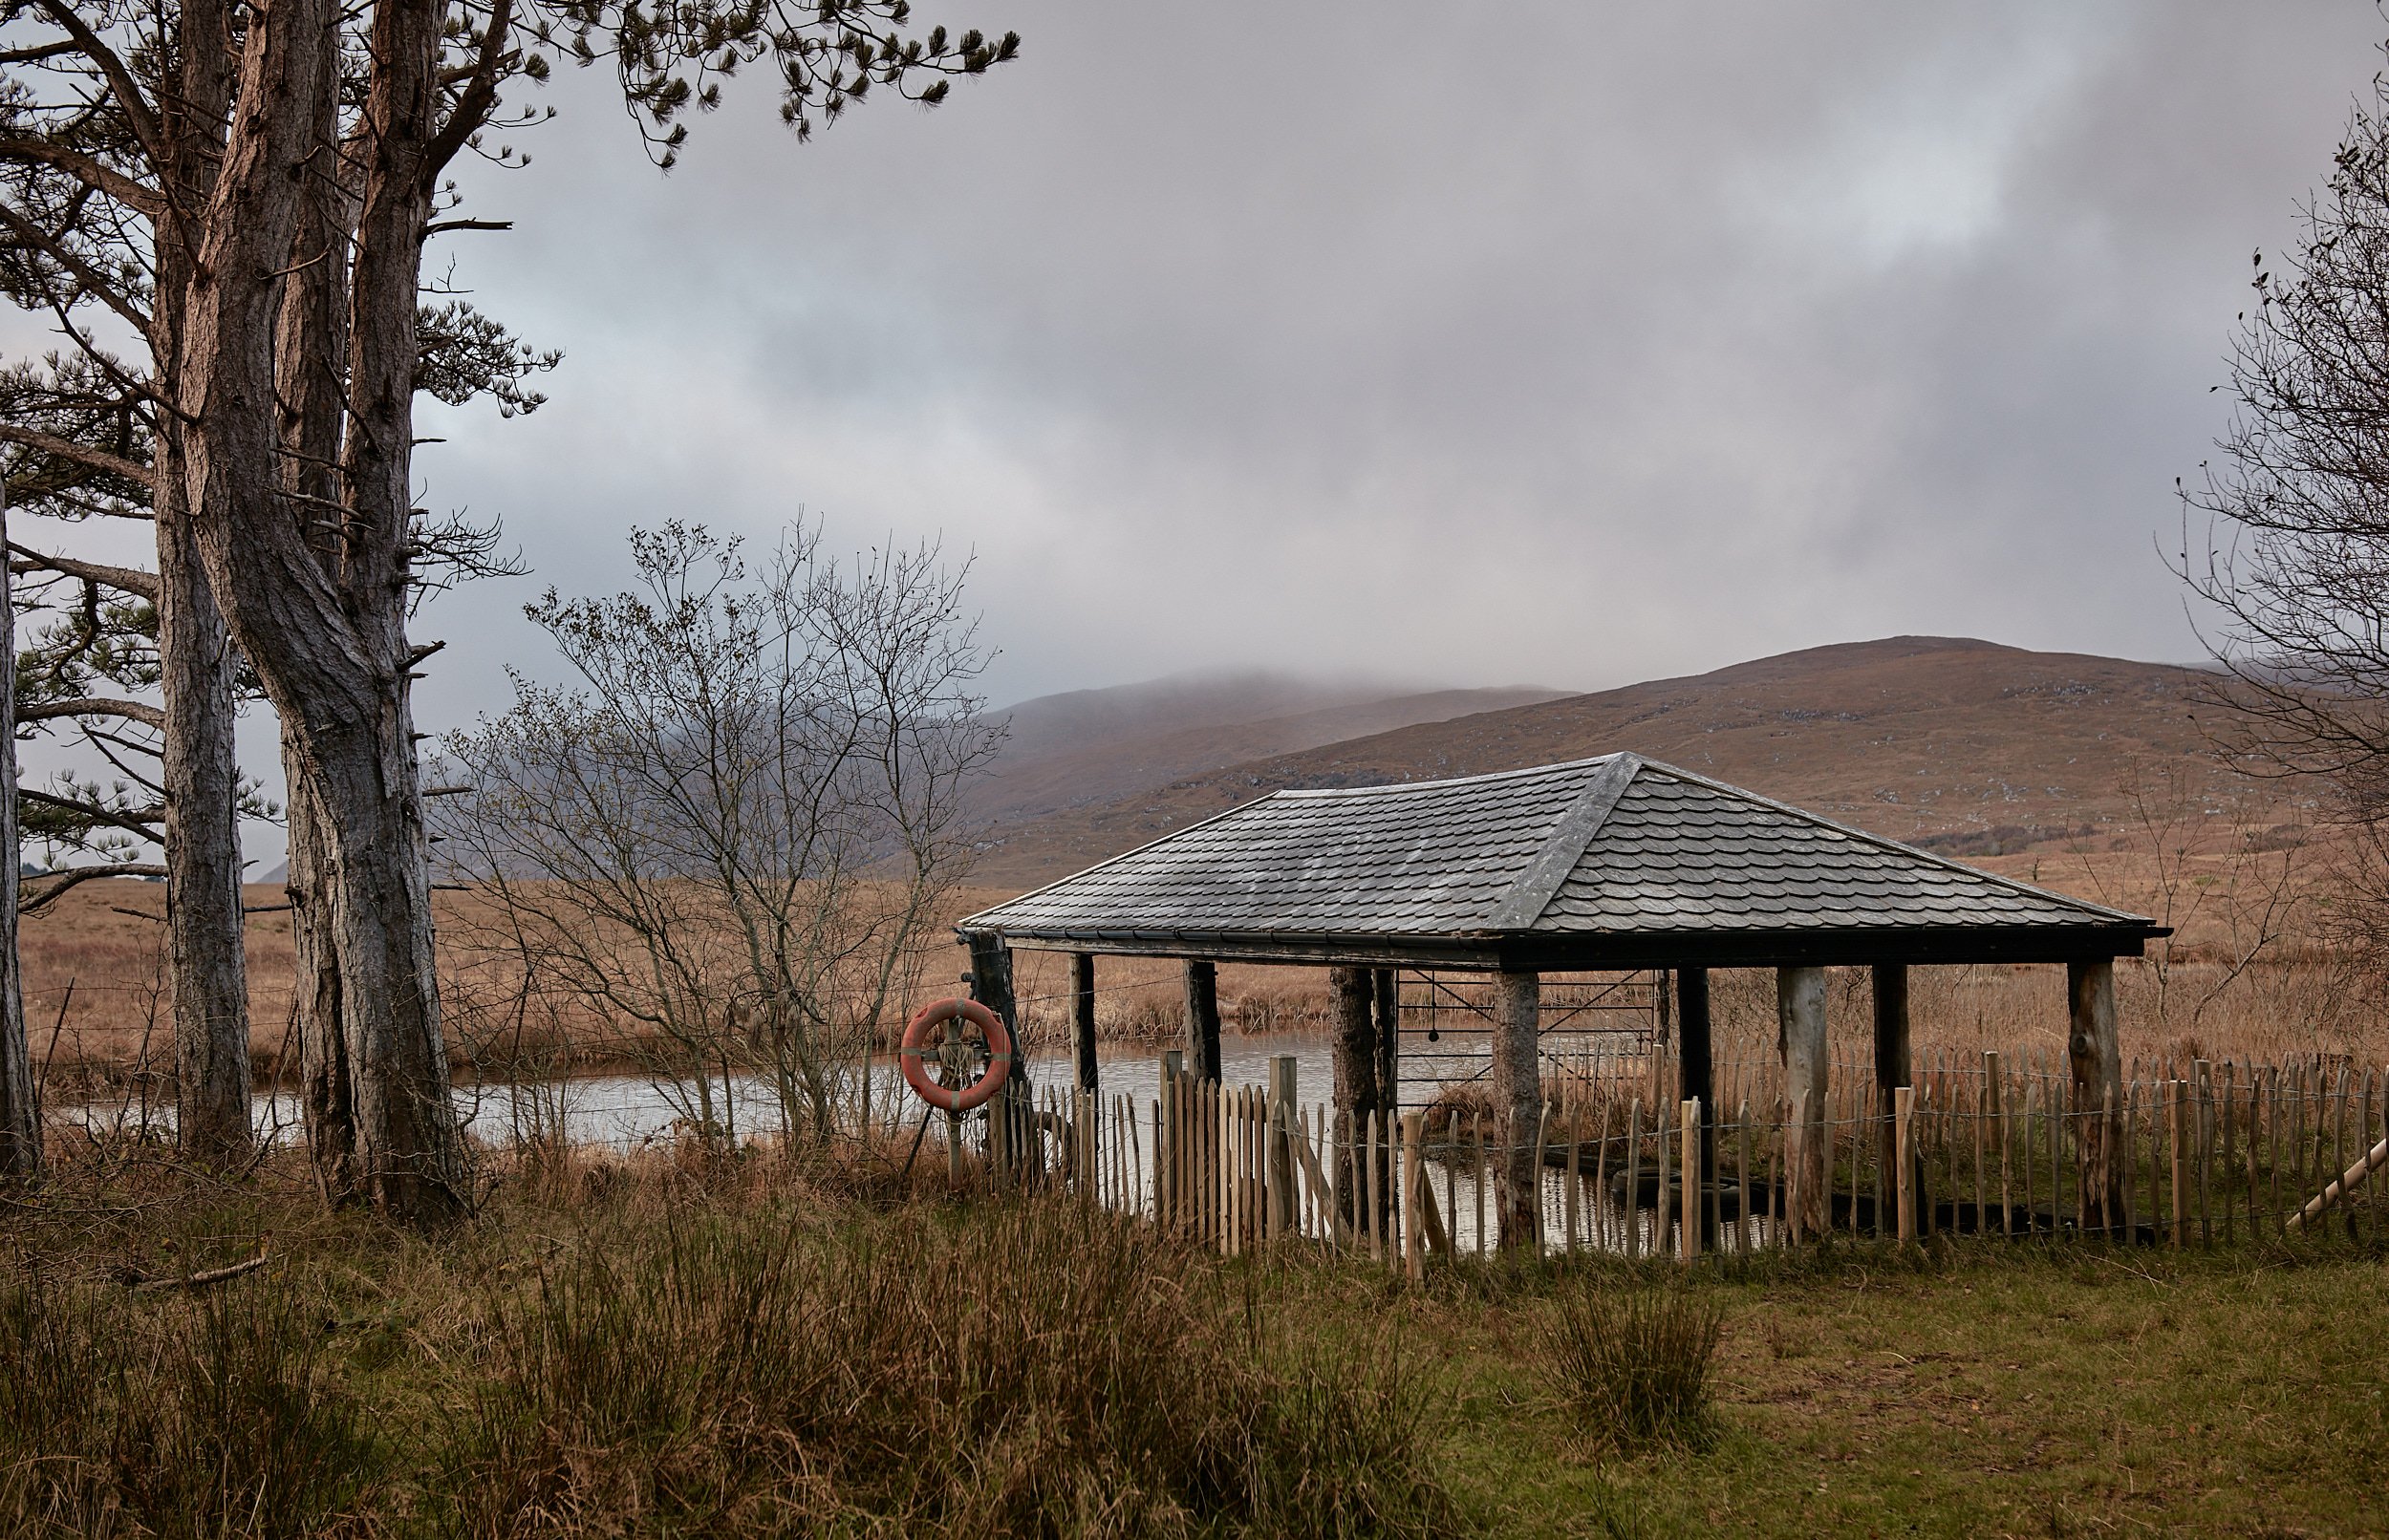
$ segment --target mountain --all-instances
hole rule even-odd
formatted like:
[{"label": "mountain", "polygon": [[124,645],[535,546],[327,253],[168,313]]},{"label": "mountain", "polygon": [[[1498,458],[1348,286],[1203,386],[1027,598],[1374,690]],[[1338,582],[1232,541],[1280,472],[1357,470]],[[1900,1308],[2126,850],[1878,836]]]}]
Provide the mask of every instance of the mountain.
[{"label": "mountain", "polygon": [[1324,683],[1266,672],[1185,676],[1039,697],[996,714],[1006,718],[1008,737],[991,770],[971,791],[973,813],[1010,825],[1044,815],[1152,791],[1174,781],[1255,759],[1290,753],[1409,726],[1557,698],[1564,692],[1534,687],[1409,692],[1379,685]]},{"label": "mountain", "polygon": [[982,841],[974,882],[1017,889],[1040,884],[1276,789],[1371,784],[1483,773],[1630,749],[1876,831],[1958,855],[1986,856],[2109,841],[2123,824],[2220,816],[2231,802],[2260,827],[2301,820],[2300,792],[2277,783],[2243,784],[2220,761],[2197,719],[2208,675],[2190,668],[2077,654],[2038,652],[1965,638],[1901,637],[1804,650],[1704,674],[1412,723],[1299,750],[1272,750],[1141,789],[1000,821]]}]

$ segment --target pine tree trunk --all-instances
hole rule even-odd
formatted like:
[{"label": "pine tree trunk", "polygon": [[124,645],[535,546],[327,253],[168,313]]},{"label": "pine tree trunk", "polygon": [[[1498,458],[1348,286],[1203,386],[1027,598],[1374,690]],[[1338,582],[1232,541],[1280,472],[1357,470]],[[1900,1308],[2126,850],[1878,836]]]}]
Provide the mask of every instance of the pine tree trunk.
[{"label": "pine tree trunk", "polygon": [[[226,1168],[246,1162],[254,1147],[249,1114],[250,1060],[238,820],[238,767],[233,735],[235,666],[223,618],[207,587],[188,512],[180,425],[166,416],[157,437],[153,503],[159,572],[157,604],[162,704],[168,982],[175,1039],[179,1140],[186,1159]],[[221,5],[188,0],[181,12],[180,88],[162,105],[172,163],[164,173],[188,207],[203,205],[213,180],[221,120],[232,84],[226,63],[226,20]],[[159,281],[151,341],[161,390],[170,390],[179,375],[184,300],[193,264],[176,221],[161,221],[157,239]]]},{"label": "pine tree trunk", "polygon": [[200,564],[178,487],[162,481],[155,506],[159,561],[159,644],[165,725],[163,750],[168,979],[175,1040],[179,1144],[185,1157],[202,1165],[226,1168],[243,1164],[252,1152],[250,1061],[238,823],[238,771],[233,736],[233,669],[226,630]]},{"label": "pine tree trunk", "polygon": [[289,841],[287,891],[291,907],[295,970],[293,1021],[300,1055],[302,1114],[318,1183],[328,1202],[339,1203],[363,1195],[355,1160],[356,1131],[341,1005],[340,973],[323,894],[326,859],[321,817],[292,742],[286,737],[284,747]]},{"label": "pine tree trunk", "polygon": [[433,971],[428,873],[410,712],[403,617],[418,247],[427,206],[419,150],[427,136],[440,11],[418,0],[377,7],[371,45],[376,79],[367,103],[370,159],[358,232],[344,471],[349,514],[331,530],[345,551],[336,574],[309,543],[319,514],[282,490],[274,370],[278,279],[299,227],[308,161],[320,152],[321,53],[337,41],[328,0],[280,0],[251,13],[233,123],[187,310],[183,400],[197,419],[187,434],[189,494],[208,575],[230,626],[283,719],[296,788],[312,802],[323,842],[312,892],[337,970],[357,1180],[364,1193],[398,1218],[426,1224],[462,1212],[471,1196],[447,1080]]},{"label": "pine tree trunk", "polygon": [[[8,620],[5,638],[0,640],[0,856],[5,856],[5,870],[0,870],[0,1176],[22,1178],[36,1174],[42,1163],[41,1123],[25,1028],[18,941],[19,866],[20,863],[15,739],[15,658],[12,600],[5,563],[0,563],[0,614]],[[0,545],[6,541],[6,487],[0,483]]]},{"label": "pine tree trunk", "polygon": [[[347,353],[348,245],[355,226],[355,198],[344,175],[311,178],[302,195],[276,328],[276,379],[283,403],[284,485],[312,507],[338,506],[344,402],[341,376]],[[327,1199],[337,1204],[361,1196],[351,1070],[344,1033],[337,952],[324,891],[328,863],[323,811],[309,782],[295,736],[287,722],[282,735],[289,840],[286,888],[291,910],[295,971],[292,1028],[299,1040],[302,1112],[319,1184]],[[337,135],[335,56],[319,56],[317,138],[327,144]],[[339,571],[346,548],[337,528],[309,520],[300,536],[327,571]]]}]

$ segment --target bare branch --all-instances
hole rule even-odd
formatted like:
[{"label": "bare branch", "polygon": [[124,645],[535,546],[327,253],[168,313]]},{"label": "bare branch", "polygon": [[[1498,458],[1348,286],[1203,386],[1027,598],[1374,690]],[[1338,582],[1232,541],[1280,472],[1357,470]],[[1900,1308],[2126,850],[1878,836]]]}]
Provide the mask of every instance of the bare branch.
[{"label": "bare branch", "polygon": [[70,717],[107,716],[137,721],[162,732],[165,728],[165,717],[161,708],[138,701],[102,697],[85,697],[57,701],[20,705],[16,714],[19,722]]},{"label": "bare branch", "polygon": [[35,914],[53,905],[66,892],[87,881],[119,877],[165,877],[167,873],[163,865],[145,863],[121,863],[71,868],[63,872],[42,874],[52,881],[38,892],[19,902],[19,915]]}]

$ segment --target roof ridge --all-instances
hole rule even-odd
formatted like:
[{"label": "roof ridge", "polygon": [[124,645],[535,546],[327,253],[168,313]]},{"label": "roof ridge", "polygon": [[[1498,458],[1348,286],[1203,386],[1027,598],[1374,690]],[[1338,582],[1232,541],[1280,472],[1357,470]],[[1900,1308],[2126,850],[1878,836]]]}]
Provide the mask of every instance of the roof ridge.
[{"label": "roof ridge", "polygon": [[1600,764],[1618,758],[1623,751],[1613,751],[1608,754],[1466,776],[1380,782],[1364,785],[1291,788],[1281,788],[1267,796],[1294,800],[1363,795],[1442,788],[1548,774],[1552,772]]},{"label": "roof ridge", "polygon": [[1851,838],[1904,856],[2076,909],[2145,924],[2153,923],[2149,917],[2097,904],[1982,868],[1843,823],[1792,803],[1662,761],[1644,760],[1648,767],[1746,802],[1757,803],[1813,824],[1827,827]]},{"label": "roof ridge", "polygon": [[1554,824],[1545,841],[1487,917],[1486,929],[1493,930],[1523,930],[1531,929],[1561,888],[1646,761],[1638,756],[1625,750],[1603,758],[1605,761]]}]

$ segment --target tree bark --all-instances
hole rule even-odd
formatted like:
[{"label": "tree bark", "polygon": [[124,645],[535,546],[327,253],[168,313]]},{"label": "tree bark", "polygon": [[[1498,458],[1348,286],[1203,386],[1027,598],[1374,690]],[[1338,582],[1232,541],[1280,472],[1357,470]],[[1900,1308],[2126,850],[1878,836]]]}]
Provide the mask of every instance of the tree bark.
[{"label": "tree bark", "polygon": [[399,1219],[429,1223],[463,1212],[471,1196],[449,1089],[434,978],[428,870],[406,679],[404,597],[417,249],[427,206],[420,153],[428,136],[439,10],[417,0],[377,7],[370,46],[376,65],[365,111],[371,134],[352,313],[349,430],[344,453],[345,562],[335,578],[307,543],[313,512],[282,493],[274,354],[279,277],[293,242],[311,161],[333,153],[320,135],[321,52],[337,46],[335,15],[326,0],[282,0],[252,14],[244,46],[238,103],[189,295],[181,398],[188,413],[186,485],[211,588],[290,734],[297,782],[315,802],[324,858],[315,895],[336,964],[357,1176],[366,1195]]},{"label": "tree bark", "polygon": [[[283,484],[309,507],[338,506],[344,402],[341,376],[348,352],[349,241],[356,220],[349,155],[334,167],[309,178],[300,198],[276,323],[276,381],[282,398]],[[291,913],[295,974],[291,1028],[298,1037],[302,1112],[319,1185],[328,1200],[337,1203],[362,1196],[337,949],[324,892],[330,867],[324,812],[307,779],[305,759],[290,721],[282,729],[289,844],[286,889]],[[302,518],[301,539],[327,571],[339,571],[346,552],[339,528],[324,521]],[[335,55],[318,56],[317,142],[331,144],[337,133]]]},{"label": "tree bark", "polygon": [[2077,1142],[2078,1175],[2086,1229],[2106,1231],[2124,1222],[2123,1172],[2118,1155],[2122,1146],[2121,1064],[2112,958],[2068,963],[2070,1018],[2069,1052],[2074,1106],[2079,1116]]},{"label": "tree bark", "polygon": [[1535,1144],[1541,1108],[1539,1064],[1539,974],[1525,971],[1503,971],[1498,976],[1498,995],[1493,1035],[1492,1087],[1496,1112],[1501,1123],[1502,1153],[1494,1172],[1499,1248],[1506,1251],[1533,1245],[1539,1216],[1541,1152]]},{"label": "tree bark", "polygon": [[[1335,1035],[1333,1047],[1334,1104],[1350,1128],[1350,1140],[1338,1142],[1336,1187],[1342,1196],[1342,1217],[1348,1223],[1365,1227],[1369,1221],[1364,1199],[1368,1189],[1367,1168],[1354,1166],[1349,1153],[1365,1133],[1364,1120],[1375,1113],[1381,1145],[1384,1138],[1383,1119],[1388,1113],[1378,1078],[1379,1058],[1373,1007],[1374,990],[1370,969],[1342,967],[1329,970],[1330,1014]],[[1380,1220],[1390,1199],[1381,1166],[1379,1182]]]},{"label": "tree bark", "polygon": [[177,1075],[178,1141],[185,1157],[201,1165],[226,1168],[246,1162],[253,1147],[249,1106],[251,1079],[238,820],[238,766],[235,755],[233,670],[226,630],[201,567],[179,489],[154,499],[159,564],[159,652],[165,723],[163,756],[166,942]]},{"label": "tree bark", "polygon": [[1791,1194],[1785,1209],[1796,1240],[1822,1234],[1830,1222],[1830,1145],[1826,1134],[1827,1057],[1826,975],[1821,968],[1782,968],[1777,976],[1778,1016],[1788,1104],[1786,1166]]},{"label": "tree bark", "polygon": [[[20,865],[15,736],[15,657],[12,599],[6,564],[0,562],[0,615],[8,620],[5,638],[0,638],[0,1176],[23,1179],[38,1174],[42,1162],[41,1122],[25,1027],[18,936],[19,868]],[[6,544],[6,484],[0,484],[0,546]]]},{"label": "tree bark", "polygon": [[[156,601],[162,713],[167,979],[175,1043],[178,1137],[184,1157],[204,1166],[238,1166],[252,1153],[250,1046],[241,887],[233,655],[197,548],[185,486],[182,425],[171,412],[159,413],[152,502],[158,560]],[[226,52],[227,21],[221,4],[191,0],[179,12],[180,88],[161,101],[161,127],[170,160],[161,177],[186,209],[204,206],[212,185],[231,83]],[[171,402],[184,339],[184,303],[194,266],[178,220],[157,221],[158,282],[151,340],[158,390]]]}]

